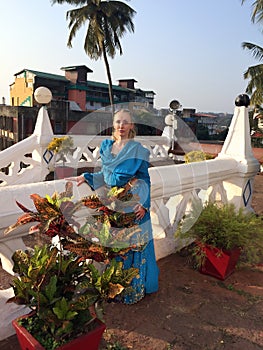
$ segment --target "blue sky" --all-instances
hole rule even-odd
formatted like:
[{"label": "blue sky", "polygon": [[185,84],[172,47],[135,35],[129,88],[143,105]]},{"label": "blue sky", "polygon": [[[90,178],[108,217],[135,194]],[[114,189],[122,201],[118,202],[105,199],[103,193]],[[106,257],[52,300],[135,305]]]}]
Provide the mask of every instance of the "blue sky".
[{"label": "blue sky", "polygon": [[[152,90],[156,92],[155,104],[156,108],[166,108],[172,99],[178,99],[185,108],[195,108],[200,112],[233,112],[235,97],[244,92],[248,82],[243,77],[244,71],[250,66],[258,63],[249,53],[241,48],[241,43],[247,41],[262,45],[262,34],[260,26],[251,23],[251,6],[254,0],[249,0],[241,7],[241,0],[165,0],[161,1],[145,0],[132,0],[127,3],[137,11],[134,21],[135,27],[135,34],[127,33],[122,40],[123,56],[117,54],[114,60],[110,60],[113,81],[115,85],[120,78],[135,78],[138,82],[135,86],[147,90]],[[84,53],[83,45],[85,27],[79,32],[73,42],[73,48],[69,49],[66,44],[69,32],[66,20],[66,11],[73,8],[68,5],[51,5],[50,0],[0,0],[0,40],[1,44],[0,57],[1,66],[0,79],[0,99],[3,95],[9,104],[9,86],[14,80],[14,74],[25,68],[51,73],[65,75],[60,67],[85,64],[94,71],[87,76],[89,80],[107,82],[103,60],[93,61]]]}]

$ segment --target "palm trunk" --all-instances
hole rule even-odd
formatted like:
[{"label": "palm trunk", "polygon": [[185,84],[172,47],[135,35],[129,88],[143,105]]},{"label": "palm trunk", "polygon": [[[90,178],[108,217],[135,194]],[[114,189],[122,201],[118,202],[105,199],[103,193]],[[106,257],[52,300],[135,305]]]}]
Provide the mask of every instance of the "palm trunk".
[{"label": "palm trunk", "polygon": [[113,94],[112,81],[111,77],[110,68],[106,52],[105,47],[103,44],[103,56],[105,64],[108,80],[109,97],[110,101],[111,108],[112,112],[112,117],[114,114],[114,105]]}]

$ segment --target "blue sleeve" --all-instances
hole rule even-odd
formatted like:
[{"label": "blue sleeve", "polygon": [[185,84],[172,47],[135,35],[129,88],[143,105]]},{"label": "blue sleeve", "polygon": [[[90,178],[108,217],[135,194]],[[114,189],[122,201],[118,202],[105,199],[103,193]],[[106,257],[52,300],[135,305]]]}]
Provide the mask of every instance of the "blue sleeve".
[{"label": "blue sleeve", "polygon": [[94,191],[105,184],[104,180],[103,171],[99,171],[101,172],[91,173],[87,172],[82,174],[89,185]]}]

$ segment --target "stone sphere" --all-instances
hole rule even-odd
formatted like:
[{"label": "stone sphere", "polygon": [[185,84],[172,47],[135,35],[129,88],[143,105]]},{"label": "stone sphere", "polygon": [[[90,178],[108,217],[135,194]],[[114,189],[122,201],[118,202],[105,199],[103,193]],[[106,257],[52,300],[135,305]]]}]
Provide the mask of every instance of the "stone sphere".
[{"label": "stone sphere", "polygon": [[235,100],[235,104],[238,108],[239,107],[243,106],[248,107],[250,103],[250,99],[248,95],[246,94],[240,94]]},{"label": "stone sphere", "polygon": [[172,100],[169,105],[169,108],[172,110],[176,110],[181,107],[181,106],[180,102],[176,100]]},{"label": "stone sphere", "polygon": [[48,104],[52,99],[52,94],[50,90],[48,88],[44,87],[39,87],[35,90],[34,95],[35,99],[38,103],[43,104]]}]

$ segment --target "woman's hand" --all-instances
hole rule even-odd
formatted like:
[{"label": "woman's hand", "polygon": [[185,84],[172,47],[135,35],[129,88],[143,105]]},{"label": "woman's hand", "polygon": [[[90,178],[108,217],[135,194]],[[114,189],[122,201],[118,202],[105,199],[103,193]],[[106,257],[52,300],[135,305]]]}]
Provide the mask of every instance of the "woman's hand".
[{"label": "woman's hand", "polygon": [[77,182],[77,186],[79,186],[84,183],[86,183],[86,181],[83,175],[80,175],[80,176],[65,178],[65,180],[73,181]]},{"label": "woman's hand", "polygon": [[137,220],[141,220],[144,216],[146,212],[146,210],[141,204],[137,204],[133,209],[135,214],[136,214],[136,218]]}]

